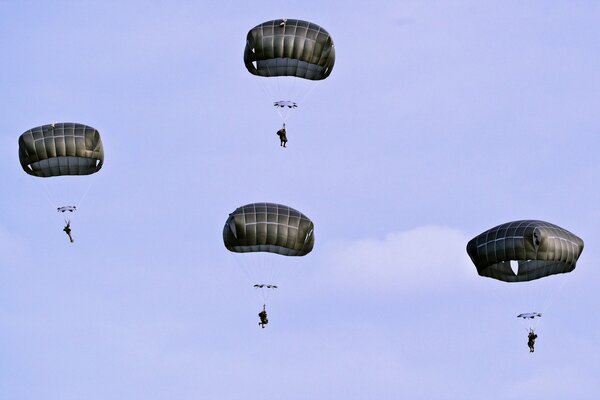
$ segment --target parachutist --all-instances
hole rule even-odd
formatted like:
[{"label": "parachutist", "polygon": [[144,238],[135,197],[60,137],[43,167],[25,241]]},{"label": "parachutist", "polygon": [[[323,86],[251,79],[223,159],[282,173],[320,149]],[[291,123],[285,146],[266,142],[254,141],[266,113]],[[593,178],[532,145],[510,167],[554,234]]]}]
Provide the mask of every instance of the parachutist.
[{"label": "parachutist", "polygon": [[[261,256],[257,253],[269,253],[267,257],[303,257],[311,252],[315,244],[314,224],[308,217],[299,211],[285,205],[265,202],[258,202],[244,205],[235,209],[227,218],[223,227],[223,243],[226,249],[239,255],[237,259],[248,276],[262,277],[273,276],[276,271],[275,266],[278,262],[266,262],[265,255]],[[279,286],[269,281],[253,282],[255,290],[259,290],[265,304],[268,297]],[[263,306],[262,311],[257,315],[260,319],[259,325],[264,328],[268,321],[266,306]],[[272,264],[260,266],[256,264]]]},{"label": "parachutist", "polygon": [[66,220],[66,225],[63,229],[63,230],[68,236],[71,243],[75,242],[74,241],[71,235],[70,220]]},{"label": "parachutist", "polygon": [[530,352],[534,352],[535,341],[538,335],[536,334],[535,333],[533,329],[530,329],[528,336],[528,345]]},{"label": "parachutist", "polygon": [[288,140],[286,135],[286,131],[285,124],[284,122],[282,129],[279,130],[275,133],[279,136],[280,140],[280,146],[281,146],[285,148]]},{"label": "parachutist", "polygon": [[263,305],[263,307],[262,311],[258,313],[258,315],[260,319],[259,325],[264,329],[265,325],[268,324],[268,321],[266,309],[266,305]]}]

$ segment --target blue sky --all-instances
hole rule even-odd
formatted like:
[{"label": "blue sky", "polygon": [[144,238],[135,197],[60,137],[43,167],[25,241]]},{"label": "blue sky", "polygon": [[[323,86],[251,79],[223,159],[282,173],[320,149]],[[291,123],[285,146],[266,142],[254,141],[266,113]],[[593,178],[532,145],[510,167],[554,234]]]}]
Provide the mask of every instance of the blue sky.
[{"label": "blue sky", "polygon": [[[597,106],[600,102],[600,5],[586,1],[455,1],[323,2],[311,1],[217,2],[115,1],[45,2],[0,0],[0,107],[0,177],[0,398],[13,400],[52,399],[407,399],[595,399],[600,396],[597,293],[600,208]],[[288,122],[288,148],[282,150],[274,133],[282,123],[256,78],[245,70],[242,58],[247,31],[261,22],[282,17],[310,20],[328,29],[336,45],[336,64],[330,77],[317,86]],[[541,290],[523,285],[509,287],[478,276],[465,251],[468,239],[497,224],[520,219],[540,219],[560,225],[584,239],[586,247],[573,274],[546,279]],[[73,222],[74,245],[68,243],[59,218],[48,203],[44,185],[20,170],[17,153],[17,137],[29,128],[53,122],[81,122],[100,130],[107,156]],[[282,203],[300,210],[314,221],[316,242],[313,252],[302,259],[265,258],[278,272],[279,289],[269,300],[270,326],[259,330],[256,315],[263,303],[237,261],[222,245],[221,231],[228,214],[240,205],[260,201]],[[534,356],[527,351],[525,330],[514,317],[532,302],[546,307]]]}]

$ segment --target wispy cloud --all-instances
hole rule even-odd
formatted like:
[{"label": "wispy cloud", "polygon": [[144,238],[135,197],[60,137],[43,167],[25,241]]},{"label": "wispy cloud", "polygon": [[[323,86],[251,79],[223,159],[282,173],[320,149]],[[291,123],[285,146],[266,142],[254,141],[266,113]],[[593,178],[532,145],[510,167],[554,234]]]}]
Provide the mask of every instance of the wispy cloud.
[{"label": "wispy cloud", "polygon": [[337,281],[350,287],[356,286],[384,291],[400,289],[405,290],[416,290],[435,287],[439,288],[454,285],[458,282],[467,280],[473,273],[473,268],[465,249],[468,238],[465,234],[455,229],[437,226],[425,226],[409,230],[387,234],[383,239],[371,238],[347,242],[336,246],[329,257],[330,270]]}]

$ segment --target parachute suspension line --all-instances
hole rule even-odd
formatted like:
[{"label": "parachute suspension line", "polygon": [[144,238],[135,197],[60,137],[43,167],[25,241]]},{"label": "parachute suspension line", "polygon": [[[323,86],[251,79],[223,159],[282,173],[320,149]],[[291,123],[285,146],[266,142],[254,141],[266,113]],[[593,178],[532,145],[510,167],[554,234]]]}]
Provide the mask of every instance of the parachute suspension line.
[{"label": "parachute suspension line", "polygon": [[542,310],[540,311],[542,314],[546,312],[550,307],[552,304],[558,293],[561,292],[564,287],[571,278],[571,273],[566,273],[568,274],[559,274],[562,275],[568,275],[563,279],[561,279],[561,283],[559,287],[552,291],[549,296],[545,296],[546,300],[542,306]]},{"label": "parachute suspension line", "polygon": [[253,285],[270,285],[276,283],[272,279],[274,274],[273,261],[269,259],[269,253],[256,253],[252,254],[243,254],[244,257],[239,257],[239,254],[233,254],[233,255],[240,270],[241,269],[246,276],[249,283],[253,286],[253,290],[258,291],[262,304],[266,304],[269,300],[275,288],[259,287]]},{"label": "parachute suspension line", "polygon": [[[262,78],[261,76],[258,80],[258,86],[260,87],[268,101],[270,101],[272,106],[274,101],[279,101],[279,99],[274,100],[272,99],[275,99],[275,94],[271,89],[270,91],[270,87],[266,81],[267,78]],[[285,122],[283,114],[281,112],[279,107],[277,107],[277,111],[281,119]]]},{"label": "parachute suspension line", "polygon": [[[267,281],[261,283],[270,285],[275,284],[274,277],[278,272],[279,268],[275,267],[278,261],[279,256],[266,253],[264,258],[271,258],[271,260],[265,260],[264,266],[262,267],[264,271],[263,279],[267,279]],[[271,288],[267,290],[272,290]]]},{"label": "parachute suspension line", "polygon": [[255,285],[256,281],[260,275],[259,272],[260,263],[257,259],[262,255],[258,254],[255,254],[250,256],[246,262],[246,268],[248,269],[251,279],[251,283]]},{"label": "parachute suspension line", "polygon": [[243,271],[243,272],[247,277],[250,282],[254,282],[254,277],[251,272],[249,268],[247,268],[244,264],[239,258],[237,254],[233,254],[233,257],[239,269]]},{"label": "parachute suspension line", "polygon": [[301,99],[299,104],[304,102],[309,96],[321,83],[321,81],[316,81],[316,83],[315,84],[310,86],[309,90],[305,93]]},{"label": "parachute suspension line", "polygon": [[[275,80],[275,92],[279,93],[281,92],[279,86],[279,81],[277,77],[272,78]],[[273,101],[274,93],[270,93],[271,96],[268,98]],[[271,72],[269,66],[267,66],[267,70],[269,75],[271,75]],[[266,85],[269,83],[267,82],[265,82],[265,86]],[[266,78],[267,80],[268,81],[269,78]],[[277,100],[278,99],[274,100],[277,101]]]},{"label": "parachute suspension line", "polygon": [[539,324],[541,320],[541,318],[537,318],[531,321],[534,321],[531,323],[523,323],[522,326],[523,331],[528,334],[531,331],[537,332],[538,330]]},{"label": "parachute suspension line", "polygon": [[[526,292],[526,303],[525,305],[529,308],[524,312],[541,312],[538,310],[534,309],[541,301],[544,290],[544,286],[548,286],[544,279],[540,279],[531,281],[529,279],[529,273],[530,269],[526,268],[527,273],[525,274],[526,280],[529,286]],[[534,244],[535,251],[535,255],[534,260],[538,260],[538,254],[539,248]],[[535,232],[534,235],[535,238]]]},{"label": "parachute suspension line", "polygon": [[240,254],[233,254],[234,257],[239,266],[244,272],[250,281],[251,282],[255,281],[256,273],[256,269],[255,267],[252,259],[245,259],[241,257],[240,258]]},{"label": "parachute suspension line", "polygon": [[268,290],[269,289],[262,288],[258,288],[259,291],[260,289],[263,305],[265,305],[267,301],[267,296],[266,290]]},{"label": "parachute suspension line", "polygon": [[[532,308],[536,305],[535,299],[539,299],[539,292],[540,290],[539,283],[545,283],[538,280],[529,281],[529,273],[527,268],[525,268],[525,273],[523,274],[525,277],[525,281],[518,284],[527,285],[523,288],[523,292],[521,302],[523,302],[520,307],[524,307],[518,312],[540,312]],[[520,267],[518,272],[522,274]],[[536,253],[536,260],[537,258],[537,251]],[[528,323],[523,325],[528,325]]]},{"label": "parachute suspension line", "polygon": [[[290,100],[288,99],[281,99],[274,97],[278,93],[282,93],[282,91],[280,83],[280,79],[284,79],[281,77],[274,77],[275,85],[275,92],[271,91],[271,93],[268,93],[268,98],[273,102],[283,100]],[[286,119],[280,109],[280,107],[276,107],[281,120],[285,123]],[[267,70],[269,74],[271,76],[271,72],[269,67],[267,65]],[[265,87],[267,86],[267,82],[265,82]]]},{"label": "parachute suspension line", "polygon": [[[278,281],[277,283],[276,278],[280,273],[280,268],[278,268],[278,265],[282,256],[268,253],[265,253],[265,258],[268,259],[264,264],[263,268],[265,273],[263,278],[268,280],[265,282],[260,282],[265,284],[278,286]],[[276,288],[265,288],[261,290],[263,290],[264,298],[265,302],[270,299],[275,292]]]},{"label": "parachute suspension line", "polygon": [[[304,82],[300,78],[285,76],[275,76],[269,78],[259,77],[258,84],[268,100],[270,100],[271,104],[281,101],[288,101],[296,105],[304,104],[305,101],[321,83],[321,81],[316,81]],[[292,107],[282,107],[276,106],[276,110],[283,123],[287,122],[292,114]],[[270,67],[266,66],[268,73],[271,74]]]},{"label": "parachute suspension line", "polygon": [[281,107],[276,107],[276,109],[280,117],[284,124],[286,122],[287,118],[287,112],[285,116],[284,115],[281,110]]},{"label": "parachute suspension line", "polygon": [[[308,90],[305,90],[300,98],[295,103],[299,105],[301,105],[305,104],[305,100],[310,97],[310,96],[315,89],[321,84],[321,81],[316,81],[315,83],[310,85]],[[285,111],[285,116],[281,116],[284,123],[286,123],[289,118],[292,114],[290,109],[289,109]],[[294,98],[294,100],[296,100],[295,95],[290,94],[287,98]],[[297,86],[296,81],[295,79],[294,82],[294,87]],[[282,115],[280,112],[280,116]]]},{"label": "parachute suspension line", "polygon": [[44,191],[46,195],[46,199],[52,208],[56,210],[57,208],[58,207],[63,205],[58,204],[58,199],[56,198],[58,197],[53,194],[45,181],[42,181],[42,185],[44,189]]},{"label": "parachute suspension line", "polygon": [[[271,268],[269,272],[268,281],[267,283],[273,285],[278,285],[277,278],[278,277],[280,268]],[[270,289],[268,290],[272,290],[274,289]]]},{"label": "parachute suspension line", "polygon": [[[293,78],[291,79],[291,83],[287,88],[287,93],[285,93],[286,97],[285,101],[286,100],[297,102],[296,95],[297,91],[296,90],[297,85],[298,87],[298,83],[299,79]],[[288,113],[289,115],[289,110]]]},{"label": "parachute suspension line", "polygon": [[93,181],[91,179],[87,187],[87,188],[84,193],[79,200],[75,205],[78,209],[80,205],[87,196],[90,190],[93,185]]},{"label": "parachute suspension line", "polygon": [[267,78],[259,78],[256,80],[259,87],[260,87],[264,94],[266,98],[270,100],[272,97],[268,89],[266,83],[262,80]]},{"label": "parachute suspension line", "polygon": [[[69,206],[75,206],[76,209],[78,209],[80,205],[89,193],[94,183],[92,178],[90,179],[84,192],[77,202],[73,204],[73,203],[66,204],[60,203],[66,199],[64,198],[59,198],[59,197],[52,188],[50,188],[45,180],[42,181],[42,186],[46,195],[46,199],[53,209],[57,209],[58,207]],[[66,194],[74,194],[67,191]]]}]

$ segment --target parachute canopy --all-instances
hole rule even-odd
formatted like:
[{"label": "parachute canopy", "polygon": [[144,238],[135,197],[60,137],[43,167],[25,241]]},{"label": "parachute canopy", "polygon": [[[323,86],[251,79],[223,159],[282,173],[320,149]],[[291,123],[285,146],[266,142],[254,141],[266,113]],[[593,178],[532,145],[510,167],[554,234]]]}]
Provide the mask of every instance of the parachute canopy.
[{"label": "parachute canopy", "polygon": [[260,289],[264,288],[271,289],[277,289],[278,287],[277,285],[269,284],[255,284],[254,287]]},{"label": "parachute canopy", "polygon": [[[567,273],[575,269],[576,263],[584,247],[583,240],[570,232],[556,225],[547,222],[535,220],[521,220],[503,224],[488,230],[470,240],[467,246],[467,252],[478,270],[479,275],[507,282],[525,282],[556,274]],[[511,266],[511,261],[518,263],[518,270],[516,273]]]},{"label": "parachute canopy", "polygon": [[542,317],[542,314],[540,313],[535,312],[531,313],[524,313],[517,315],[517,318],[528,319],[533,319],[537,318]]},{"label": "parachute canopy", "polygon": [[223,239],[225,247],[230,251],[239,253],[256,252],[267,252],[290,256],[303,256],[309,253],[314,245],[314,224],[308,217],[293,208],[283,205],[271,203],[252,203],[238,208],[229,215],[223,230]]},{"label": "parachute canopy", "polygon": [[37,127],[27,131],[19,137],[19,157],[22,168],[28,174],[39,177],[49,177],[67,175],[87,175],[95,173],[101,169],[104,159],[103,146],[99,132],[92,127],[76,123],[57,123]]},{"label": "parachute canopy", "polygon": [[297,108],[298,106],[296,102],[290,101],[280,100],[282,101],[277,101],[272,104],[276,107],[283,108],[285,107],[290,108]]},{"label": "parachute canopy", "polygon": [[332,39],[328,32],[314,23],[293,19],[279,19],[265,22],[255,27],[248,32],[246,45],[244,53],[244,60],[246,67],[251,74],[266,77],[289,76],[313,80],[321,80],[327,78],[331,73],[335,60],[335,51]]}]

